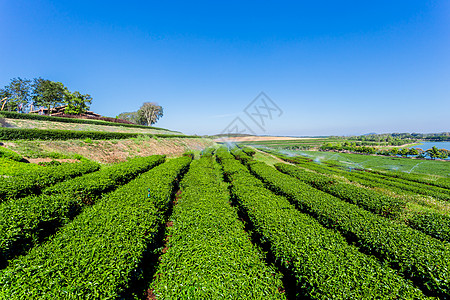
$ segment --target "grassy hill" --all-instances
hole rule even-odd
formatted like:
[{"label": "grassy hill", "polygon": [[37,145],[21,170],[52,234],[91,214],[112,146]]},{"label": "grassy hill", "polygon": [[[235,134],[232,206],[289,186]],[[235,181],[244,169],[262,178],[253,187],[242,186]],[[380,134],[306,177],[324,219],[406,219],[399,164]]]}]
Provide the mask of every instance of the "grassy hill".
[{"label": "grassy hill", "polygon": [[[40,116],[38,119],[18,118],[23,116],[9,115],[5,117],[0,115],[0,128],[17,129],[30,129],[44,133],[55,130],[64,130],[60,133],[81,132],[92,133],[92,138],[73,139],[59,138],[32,140],[26,136],[18,140],[0,140],[0,145],[16,152],[31,162],[36,162],[78,158],[80,155],[88,159],[104,163],[110,163],[123,161],[130,157],[139,156],[145,156],[157,154],[165,154],[171,156],[179,155],[187,151],[199,151],[215,143],[210,139],[198,137],[185,136],[179,132],[161,128],[138,126],[133,126],[116,123],[89,121],[83,123],[76,119],[60,119]],[[98,133],[115,134],[136,134],[136,137],[123,137],[103,139],[98,137]]]}]

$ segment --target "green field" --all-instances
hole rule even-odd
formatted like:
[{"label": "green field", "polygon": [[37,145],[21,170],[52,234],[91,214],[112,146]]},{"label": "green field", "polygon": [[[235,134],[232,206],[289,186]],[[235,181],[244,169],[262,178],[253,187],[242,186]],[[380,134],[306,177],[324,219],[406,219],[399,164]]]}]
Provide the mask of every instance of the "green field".
[{"label": "green field", "polygon": [[[25,162],[23,157],[8,149],[2,149],[0,187],[0,299],[78,299],[82,298],[103,299],[305,299],[420,299],[429,296],[444,298],[450,293],[450,182],[443,176],[447,162],[425,161],[414,168],[430,175],[386,171],[389,162],[410,169],[417,160],[307,151],[298,156],[286,155],[286,151],[260,151],[249,147],[231,148],[214,146],[201,150],[191,150],[183,156],[168,158],[162,155],[140,157],[102,167],[83,158],[74,163],[59,163],[45,167]],[[378,166],[382,172],[364,170]],[[353,168],[350,173],[348,166],[352,158]]]},{"label": "green field", "polygon": [[300,155],[310,158],[319,163],[321,162],[334,161],[345,167],[354,168],[370,169],[390,171],[395,171],[411,173],[417,173],[427,175],[435,175],[445,177],[450,177],[450,161],[440,161],[424,160],[396,157],[387,157],[371,155],[354,154],[346,153],[339,153],[320,151],[290,151],[284,153]]}]

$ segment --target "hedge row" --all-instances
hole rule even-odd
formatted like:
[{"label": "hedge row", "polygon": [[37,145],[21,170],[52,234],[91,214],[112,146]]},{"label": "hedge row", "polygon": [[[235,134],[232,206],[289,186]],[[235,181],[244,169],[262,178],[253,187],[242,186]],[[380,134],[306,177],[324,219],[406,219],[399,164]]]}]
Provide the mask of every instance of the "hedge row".
[{"label": "hedge row", "polygon": [[151,287],[157,299],[219,299],[225,295],[229,299],[251,299],[256,297],[267,299],[285,299],[284,295],[277,290],[283,284],[276,274],[264,262],[262,256],[250,242],[236,211],[231,207],[227,185],[222,180],[222,175],[211,156],[203,156],[200,160],[192,163],[189,171],[181,182],[182,193],[175,206],[171,218],[172,226],[168,228],[168,248],[166,253],[162,255],[160,263],[156,272],[157,276]]},{"label": "hedge row", "polygon": [[295,166],[283,163],[279,163],[274,165],[278,170],[294,177],[318,189],[351,203],[355,204],[369,211],[386,216],[397,215],[403,210],[406,205],[406,201],[398,198],[388,196],[376,191],[339,181],[324,175],[301,169]]},{"label": "hedge row", "polygon": [[[350,172],[342,170],[337,167],[332,167],[325,165],[319,165],[306,158],[297,156],[295,157],[288,157],[277,152],[275,155],[283,160],[297,164],[301,166],[321,173],[339,175],[344,177],[351,181],[357,182],[363,185],[370,187],[388,188],[390,190],[400,193],[404,193],[406,192],[431,196],[437,199],[446,201],[450,200],[450,192],[442,187],[432,186],[426,184],[402,179],[379,174],[355,170]],[[273,151],[269,151],[263,150],[270,153],[274,153]]]},{"label": "hedge row", "polygon": [[157,165],[163,163],[165,159],[165,155],[154,155],[147,157],[136,157],[126,162],[120,163],[104,168],[102,171],[80,177],[67,181],[62,182],[47,188],[43,190],[43,194],[51,195],[60,194],[70,195],[72,197],[76,198],[86,204],[93,203],[100,195],[128,182],[139,174],[147,171]]},{"label": "hedge row", "polygon": [[380,187],[385,188],[394,189],[401,193],[406,191],[411,192],[416,194],[420,194],[433,197],[437,199],[446,201],[450,201],[450,191],[439,187],[403,180],[402,179],[384,176],[362,171],[363,172],[350,172],[345,176],[350,180],[358,182],[365,182],[363,184],[370,187]]},{"label": "hedge row", "polygon": [[214,147],[209,147],[207,148],[203,150],[202,150],[201,154],[202,158],[203,156],[207,156],[209,157],[213,156],[213,155],[216,150],[216,148]]},{"label": "hedge row", "polygon": [[232,193],[247,214],[256,231],[261,237],[261,241],[266,242],[278,265],[287,273],[295,278],[297,298],[328,299],[371,299],[423,298],[421,292],[410,283],[399,276],[393,270],[384,267],[375,259],[359,252],[356,247],[348,245],[345,239],[336,231],[325,228],[311,217],[298,211],[286,198],[276,195],[265,188],[263,183],[250,174],[248,170],[236,160],[227,158],[219,152],[217,156],[223,166],[225,175],[232,185]]},{"label": "hedge row", "polygon": [[0,204],[0,267],[5,266],[8,260],[23,253],[49,236],[58,228],[71,221],[76,215],[80,213],[85,205],[93,203],[103,194],[112,190],[128,182],[141,173],[145,172],[164,161],[165,157],[160,155],[156,155],[151,157],[137,158],[127,162],[114,165],[97,172],[62,182],[44,190],[43,195],[23,198],[15,201],[10,201]]},{"label": "hedge row", "polygon": [[240,146],[240,148],[241,148],[243,152],[249,156],[253,157],[256,153],[255,149],[247,146]]},{"label": "hedge row", "polygon": [[98,163],[87,161],[83,161],[79,163],[65,163],[57,166],[41,168],[39,170],[33,169],[25,169],[21,175],[12,177],[0,177],[0,203],[9,199],[14,199],[34,194],[38,194],[44,188],[62,181],[88,173],[96,171],[100,168]]},{"label": "hedge row", "polygon": [[253,162],[248,165],[253,173],[264,181],[270,189],[289,198],[300,210],[311,215],[326,227],[337,229],[350,240],[354,242],[368,253],[375,255],[385,263],[398,270],[403,274],[414,281],[429,293],[443,297],[450,293],[450,244],[440,241],[407,226],[373,214],[355,205],[343,201],[333,196],[318,190],[288,175],[282,173],[263,163]]},{"label": "hedge row", "polygon": [[167,138],[197,138],[200,136],[195,136],[168,134],[152,134],[130,133],[113,132],[91,131],[56,130],[28,129],[0,128],[0,140],[59,140],[82,139],[104,140],[113,139],[124,139],[135,138],[143,136]]},{"label": "hedge row", "polygon": [[377,174],[391,177],[398,178],[406,180],[425,184],[439,187],[447,189],[450,189],[450,178],[440,178],[434,179],[424,178],[424,176],[418,174],[414,174],[397,171],[398,172],[390,171],[385,171],[371,170],[372,173],[376,173]]},{"label": "hedge row", "polygon": [[36,170],[36,171],[44,169],[44,166],[37,164],[28,163],[20,162],[6,158],[2,157],[0,157],[0,177],[4,177],[19,176],[31,170]]},{"label": "hedge row", "polygon": [[141,128],[159,130],[167,130],[167,129],[134,124],[119,123],[111,122],[100,120],[78,119],[70,118],[58,117],[41,115],[31,114],[25,114],[13,112],[0,111],[0,117],[8,118],[13,119],[26,119],[35,120],[48,121],[68,123],[91,124],[97,125],[112,126],[119,126],[126,127]]},{"label": "hedge row", "polygon": [[188,156],[171,160],[153,169],[108,195],[78,216],[75,220],[67,225],[48,242],[32,249],[28,254],[13,261],[9,267],[0,272],[0,298],[5,299],[119,299],[130,286],[133,281],[141,276],[141,261],[150,244],[154,243],[159,229],[164,223],[164,212],[179,177],[188,167],[191,160]]},{"label": "hedge row", "polygon": [[410,221],[410,226],[428,234],[434,237],[445,241],[450,242],[450,217],[448,216],[436,213],[425,213],[423,214],[416,214]]},{"label": "hedge row", "polygon": [[23,157],[17,153],[7,148],[3,147],[0,146],[0,157],[6,158],[19,162],[23,160]]}]

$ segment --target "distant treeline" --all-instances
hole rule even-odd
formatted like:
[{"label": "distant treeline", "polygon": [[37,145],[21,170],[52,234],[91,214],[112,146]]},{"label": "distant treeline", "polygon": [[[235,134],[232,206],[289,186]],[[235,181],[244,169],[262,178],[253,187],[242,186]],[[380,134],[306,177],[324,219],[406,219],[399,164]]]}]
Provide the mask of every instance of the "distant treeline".
[{"label": "distant treeline", "polygon": [[425,151],[419,148],[393,148],[384,150],[375,147],[363,146],[358,146],[354,143],[348,142],[347,141],[343,143],[326,143],[321,146],[319,150],[326,151],[345,151],[357,153],[370,154],[374,154],[386,156],[395,156],[399,155],[403,157],[413,156],[419,158],[425,158],[429,157],[433,159],[439,158],[441,159],[445,159],[449,157],[450,151],[445,149],[439,149],[433,145],[433,148]]},{"label": "distant treeline", "polygon": [[399,133],[377,134],[369,134],[357,136],[344,137],[342,136],[337,136],[331,137],[337,139],[354,140],[361,141],[384,142],[388,143],[390,145],[395,145],[400,146],[409,143],[413,143],[419,140],[430,141],[450,141],[450,132],[445,132],[441,133]]}]

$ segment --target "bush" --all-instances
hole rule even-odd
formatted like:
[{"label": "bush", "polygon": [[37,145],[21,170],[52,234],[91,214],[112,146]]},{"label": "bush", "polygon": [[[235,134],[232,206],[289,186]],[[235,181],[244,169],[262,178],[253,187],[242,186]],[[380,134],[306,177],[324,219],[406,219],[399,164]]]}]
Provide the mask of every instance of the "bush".
[{"label": "bush", "polygon": [[276,288],[283,285],[277,275],[265,264],[262,256],[250,241],[243,225],[239,220],[237,212],[230,204],[230,199],[227,186],[222,180],[222,174],[211,156],[204,155],[198,160],[193,162],[188,172],[181,182],[181,195],[171,217],[172,226],[168,227],[169,247],[162,257],[156,274],[160,274],[151,285],[158,299],[176,299],[186,294],[193,299],[215,299],[222,298],[224,294],[229,299],[252,299],[256,295],[261,298],[270,299],[286,299]]},{"label": "bush", "polygon": [[40,242],[54,232],[54,230],[64,225],[82,211],[86,204],[92,204],[98,200],[102,194],[106,193],[128,182],[140,174],[164,162],[166,157],[159,155],[143,158],[141,157],[127,162],[114,165],[93,173],[59,183],[44,190],[43,195],[25,198],[13,201],[9,201],[0,205],[0,210],[2,214],[0,218],[0,265],[13,257],[22,253]]},{"label": "bush", "polygon": [[[346,299],[379,298],[384,299],[407,298],[423,298],[422,293],[409,282],[399,276],[392,270],[381,265],[377,260],[358,251],[356,247],[348,245],[345,239],[334,230],[326,229],[310,216],[300,212],[285,198],[275,194],[265,188],[263,183],[250,174],[248,170],[236,160],[227,158],[220,153],[216,154],[223,165],[225,175],[232,186],[232,193],[246,213],[261,241],[267,244],[277,263],[283,269],[285,273],[294,278],[296,285],[297,298],[326,299]],[[281,174],[280,181],[284,180],[283,176],[287,176],[268,166],[274,172]]]},{"label": "bush", "polygon": [[23,160],[23,157],[17,153],[7,148],[0,146],[0,157],[2,157],[17,161],[19,162]]},{"label": "bush", "polygon": [[62,181],[88,173],[96,171],[100,168],[98,163],[87,161],[76,163],[64,163],[60,165],[41,169],[25,169],[22,174],[14,177],[4,177],[0,178],[0,203],[6,200],[20,198],[28,195],[39,194],[43,188],[44,188]]},{"label": "bush", "polygon": [[410,221],[411,226],[436,238],[445,241],[450,242],[450,217],[448,216],[436,213],[426,213],[422,214],[416,214]]},{"label": "bush", "polygon": [[15,260],[0,273],[0,282],[2,297],[9,299],[78,299],[82,297],[100,299],[123,299],[132,279],[141,278],[143,273],[141,262],[149,246],[155,245],[158,231],[164,224],[163,216],[168,208],[168,203],[180,176],[188,167],[191,158],[182,157],[163,164],[142,175],[130,183],[119,188],[85,211],[54,235],[50,241],[32,249],[28,254]]},{"label": "bush", "polygon": [[278,170],[294,177],[318,189],[328,193],[341,199],[359,206],[374,213],[386,216],[396,215],[400,213],[406,205],[406,201],[398,198],[387,196],[379,192],[368,189],[363,187],[359,187],[348,183],[338,181],[327,176],[300,169],[296,166],[279,163],[274,165]]},{"label": "bush", "polygon": [[326,227],[338,230],[350,240],[355,242],[362,250],[377,257],[387,265],[399,270],[403,274],[417,282],[426,292],[439,296],[449,295],[450,289],[450,249],[447,243],[442,242],[407,226],[373,214],[353,204],[348,203],[312,187],[274,169],[262,163],[254,163],[249,165],[250,169],[270,187],[273,191],[286,197],[302,211],[311,215]]}]

